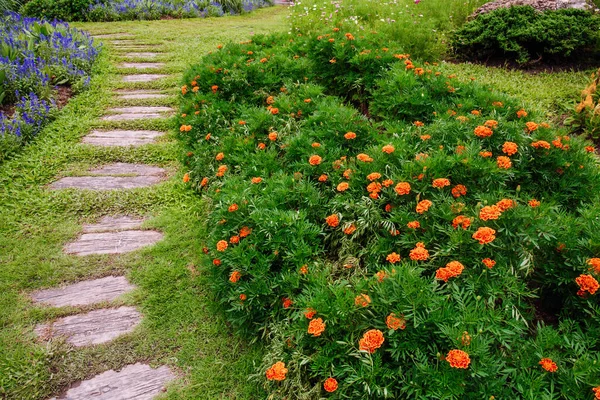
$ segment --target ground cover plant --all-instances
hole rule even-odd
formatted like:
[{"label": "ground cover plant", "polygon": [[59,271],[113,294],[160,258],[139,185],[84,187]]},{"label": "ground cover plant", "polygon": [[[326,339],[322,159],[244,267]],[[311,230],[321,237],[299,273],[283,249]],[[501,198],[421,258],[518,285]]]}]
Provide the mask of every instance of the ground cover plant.
[{"label": "ground cover plant", "polygon": [[598,92],[598,86],[600,83],[600,69],[592,74],[590,82],[581,92],[581,99],[572,111],[572,115],[564,122],[569,126],[577,133],[582,133],[595,140],[600,140],[600,96]]},{"label": "ground cover plant", "polygon": [[256,36],[250,41],[222,46],[186,72],[181,92],[180,139],[185,146],[183,160],[190,172],[183,177],[211,203],[206,264],[213,272],[213,285],[227,311],[227,319],[244,337],[260,337],[269,348],[254,378],[262,382],[274,398],[419,398],[470,399],[493,398],[595,398],[600,391],[598,281],[600,270],[600,241],[597,218],[600,183],[597,158],[591,144],[545,122],[543,113],[524,107],[522,101],[475,82],[459,81],[437,64],[415,61],[397,44],[384,45],[378,33],[347,31],[336,27],[320,34],[293,36]]},{"label": "ground cover plant", "polygon": [[94,63],[100,50],[88,35],[63,23],[46,21],[33,18],[25,18],[16,13],[9,12],[0,18],[0,162],[37,135],[50,118],[57,105],[55,100],[57,84],[78,91],[88,84]]}]

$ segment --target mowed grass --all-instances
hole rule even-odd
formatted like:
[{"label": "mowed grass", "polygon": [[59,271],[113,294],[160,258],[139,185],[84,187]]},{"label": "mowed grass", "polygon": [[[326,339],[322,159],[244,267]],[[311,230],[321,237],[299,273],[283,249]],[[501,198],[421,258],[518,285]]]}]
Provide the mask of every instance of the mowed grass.
[{"label": "mowed grass", "polygon": [[[94,34],[127,32],[133,34],[138,43],[150,45],[162,55],[155,60],[167,63],[162,70],[147,72],[170,74],[169,78],[148,84],[119,82],[122,74],[141,72],[134,70],[117,70],[116,65],[125,60],[108,39],[104,39],[106,50],[99,61],[90,89],[73,99],[35,141],[14,158],[0,166],[0,399],[46,399],[60,393],[70,384],[104,371],[140,361],[156,365],[168,364],[181,376],[164,397],[174,399],[264,399],[264,393],[246,380],[253,371],[253,360],[260,356],[260,349],[233,335],[224,323],[199,260],[202,253],[206,206],[181,181],[183,171],[179,171],[179,148],[172,135],[174,122],[146,120],[126,123],[101,122],[97,119],[110,107],[132,105],[170,105],[176,108],[179,82],[186,66],[228,40],[248,40],[252,33],[274,32],[285,28],[285,11],[281,8],[272,8],[244,16],[209,19],[114,23],[76,24]],[[104,345],[76,349],[59,340],[48,343],[38,341],[33,332],[37,323],[106,306],[52,308],[33,305],[28,296],[32,291],[113,274],[124,275],[138,287],[115,304],[135,305],[145,317],[135,332]],[[78,238],[83,223],[96,221],[102,216],[122,213],[147,217],[145,228],[158,229],[165,233],[164,240],[152,247],[124,255],[76,257],[63,254],[63,245]],[[169,170],[169,180],[151,188],[114,192],[50,191],[45,187],[59,176],[83,174],[90,167],[112,162],[134,162],[161,166]],[[156,144],[133,149],[90,147],[78,143],[93,128],[158,129],[170,133]],[[169,99],[120,101],[111,95],[112,89],[159,89],[170,95]]]}]

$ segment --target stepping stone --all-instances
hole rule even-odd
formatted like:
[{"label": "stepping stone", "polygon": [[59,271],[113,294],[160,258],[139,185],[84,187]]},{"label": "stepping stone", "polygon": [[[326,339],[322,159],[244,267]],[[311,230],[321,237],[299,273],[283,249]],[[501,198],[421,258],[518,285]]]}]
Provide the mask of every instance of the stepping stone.
[{"label": "stepping stone", "polygon": [[164,63],[129,63],[125,62],[118,65],[122,68],[146,69],[157,69],[162,67],[166,64]]},{"label": "stepping stone", "polygon": [[50,323],[37,325],[35,333],[44,340],[48,340],[57,337],[65,337],[67,342],[77,347],[100,344],[111,341],[122,335],[132,332],[141,320],[141,314],[133,307],[121,307],[114,309],[104,309],[92,311],[88,313],[70,316],[62,318]]},{"label": "stepping stone", "polygon": [[164,392],[164,385],[176,377],[167,366],[162,366],[158,368],[154,369],[147,365],[139,363],[127,366],[118,372],[110,370],[100,374],[88,380],[77,383],[63,395],[50,400],[150,400]]},{"label": "stepping stone", "polygon": [[114,45],[134,45],[136,44],[136,40],[132,39],[118,39],[114,40],[111,40],[110,43]]},{"label": "stepping stone", "polygon": [[104,216],[98,223],[94,224],[87,224],[83,225],[83,233],[104,232],[109,231],[113,231],[128,230],[140,228],[145,219],[143,219],[127,216]]},{"label": "stepping stone", "polygon": [[120,98],[124,100],[139,99],[147,99],[166,98],[169,96],[165,94],[162,94],[160,90],[133,90],[129,91],[119,91],[115,92]]},{"label": "stepping stone", "polygon": [[108,33],[106,34],[90,35],[94,38],[113,38],[117,39],[121,37],[131,37],[135,36],[133,34],[122,32],[124,33]]},{"label": "stepping stone", "polygon": [[114,108],[107,110],[111,112],[119,114],[105,116],[100,119],[110,121],[145,119],[168,118],[168,115],[163,114],[166,112],[173,111],[173,109],[169,107],[149,106],[138,106],[134,107],[126,107]]},{"label": "stepping stone", "polygon": [[109,109],[108,111],[116,113],[154,113],[174,111],[171,107],[161,106],[132,106],[130,107],[118,107]]},{"label": "stepping stone", "polygon": [[[73,188],[76,189],[99,190],[132,189],[150,186],[159,183],[166,175],[166,171],[162,168],[140,164],[114,163],[87,172],[92,176],[64,177],[50,185],[50,189],[56,190]],[[123,175],[132,175],[130,176],[121,176]]]},{"label": "stepping stone", "polygon": [[49,305],[56,307],[89,305],[107,301],[113,301],[123,294],[136,288],[129,283],[125,277],[121,276],[109,276],[102,278],[80,282],[60,288],[44,290],[34,292],[31,296],[34,302]]},{"label": "stepping stone", "polygon": [[160,53],[150,52],[130,52],[123,54],[123,57],[132,58],[153,58],[157,57]]},{"label": "stepping stone", "polygon": [[154,143],[157,137],[164,135],[164,132],[154,131],[132,130],[124,130],[102,131],[94,130],[90,134],[83,138],[82,143],[105,147],[116,146],[141,146],[147,144]]},{"label": "stepping stone", "polygon": [[125,82],[149,82],[161,79],[166,77],[169,75],[159,74],[138,74],[134,75],[126,75],[122,77],[122,81]]},{"label": "stepping stone", "polygon": [[120,254],[130,252],[144,247],[153,245],[163,238],[163,233],[150,230],[124,230],[126,231],[93,233],[83,233],[75,242],[65,245],[65,253],[79,256],[109,254]]}]

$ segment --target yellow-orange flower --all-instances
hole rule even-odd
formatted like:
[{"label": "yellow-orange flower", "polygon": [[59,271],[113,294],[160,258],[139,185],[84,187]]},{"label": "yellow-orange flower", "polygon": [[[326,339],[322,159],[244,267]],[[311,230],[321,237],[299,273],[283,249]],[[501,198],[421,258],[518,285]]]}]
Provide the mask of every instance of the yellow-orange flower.
[{"label": "yellow-orange flower", "polygon": [[389,254],[388,254],[386,258],[387,261],[393,264],[400,261],[401,259],[400,255],[394,252],[393,252]]},{"label": "yellow-orange flower", "polygon": [[306,264],[300,267],[299,272],[303,275],[307,275],[308,273],[308,267]]},{"label": "yellow-orange flower", "polygon": [[520,118],[525,117],[529,114],[523,109],[521,109],[517,111],[517,117]]},{"label": "yellow-orange flower", "polygon": [[471,222],[471,219],[463,215],[459,215],[453,219],[452,224],[453,228],[456,229],[460,226],[464,229],[466,229],[470,226]]},{"label": "yellow-orange flower", "polygon": [[438,179],[434,179],[432,183],[432,186],[436,188],[442,188],[450,185],[450,181],[446,178],[436,178]]},{"label": "yellow-orange flower", "polygon": [[541,203],[541,202],[535,199],[532,199],[528,201],[529,206],[533,208],[539,207]]},{"label": "yellow-orange flower", "polygon": [[456,350],[450,350],[446,358],[452,368],[467,369],[470,363],[470,359],[469,354],[463,351],[455,349]]},{"label": "yellow-orange flower", "polygon": [[403,330],[406,328],[406,320],[402,317],[398,317],[393,313],[389,314],[386,319],[386,324],[389,329],[396,330],[400,329]]},{"label": "yellow-orange flower", "polygon": [[370,181],[374,181],[379,179],[381,178],[381,174],[377,172],[373,172],[373,173],[368,174],[366,178]]},{"label": "yellow-orange flower", "polygon": [[355,139],[357,135],[355,134],[357,133],[351,132],[347,132],[344,136],[346,140],[351,140]]},{"label": "yellow-orange flower", "polygon": [[487,244],[492,242],[496,238],[495,233],[497,232],[493,229],[488,227],[480,227],[472,236],[473,239],[477,240],[481,244]]},{"label": "yellow-orange flower", "polygon": [[357,229],[355,225],[353,224],[352,224],[345,228],[343,232],[347,235],[349,235],[353,234],[356,230]]},{"label": "yellow-orange flower", "polygon": [[424,261],[428,259],[429,255],[428,250],[425,249],[425,247],[424,243],[420,242],[416,244],[416,247],[411,250],[409,255],[411,259],[411,260],[418,261]]},{"label": "yellow-orange flower", "polygon": [[411,187],[409,183],[407,182],[400,182],[395,186],[395,190],[398,195],[406,195],[410,193],[411,189]]},{"label": "yellow-orange flower", "polygon": [[311,308],[307,308],[304,314],[305,317],[310,320],[311,319],[316,315],[317,311]]},{"label": "yellow-orange flower", "polygon": [[184,174],[183,178],[183,182],[185,183],[189,182],[190,178],[190,177],[189,173],[185,173],[187,174]]},{"label": "yellow-orange flower", "polygon": [[482,262],[486,267],[490,269],[494,266],[495,266],[496,262],[493,260],[489,258],[486,258],[482,260]]},{"label": "yellow-orange flower", "polygon": [[500,201],[496,203],[496,206],[501,210],[499,211],[503,212],[515,206],[516,205],[514,201],[511,199],[501,199]]},{"label": "yellow-orange flower", "polygon": [[395,150],[394,146],[390,145],[386,145],[382,147],[382,151],[385,153],[390,154],[394,152]]},{"label": "yellow-orange flower", "polygon": [[591,266],[593,270],[597,273],[600,273],[600,258],[592,258],[587,260],[587,264]]},{"label": "yellow-orange flower", "polygon": [[349,188],[349,184],[346,182],[341,182],[341,183],[337,185],[337,189],[339,192],[343,192],[347,190]]},{"label": "yellow-orange flower", "polygon": [[407,223],[407,227],[411,229],[415,229],[420,228],[420,222],[418,221],[411,221]]},{"label": "yellow-orange flower", "polygon": [[540,149],[538,148],[550,149],[551,145],[546,141],[541,140],[531,143],[532,147],[536,148]]},{"label": "yellow-orange flower", "polygon": [[316,319],[312,319],[309,324],[308,329],[308,333],[316,337],[320,336],[325,330],[326,325],[323,321],[321,317]]},{"label": "yellow-orange flower", "polygon": [[358,154],[357,157],[358,160],[364,162],[371,162],[374,160],[371,157],[366,154],[360,153],[362,154]]},{"label": "yellow-orange flower", "polygon": [[228,209],[229,212],[234,212],[238,210],[239,208],[237,204],[235,203],[231,205],[230,205]]},{"label": "yellow-orange flower", "polygon": [[251,179],[251,183],[253,184],[257,184],[262,182],[262,178],[260,177],[254,177]]},{"label": "yellow-orange flower", "polygon": [[578,295],[583,296],[587,292],[593,295],[600,287],[598,282],[592,275],[582,274],[574,280],[579,285],[580,289],[577,293]]},{"label": "yellow-orange flower", "polygon": [[234,271],[230,274],[229,281],[233,283],[234,283],[238,282],[241,277],[241,273],[238,271]]},{"label": "yellow-orange flower", "polygon": [[242,238],[246,237],[250,235],[252,231],[252,229],[246,226],[245,226],[240,229],[240,231],[239,236]]},{"label": "yellow-orange flower", "polygon": [[480,219],[486,221],[491,219],[496,220],[499,218],[502,212],[500,208],[496,205],[491,205],[493,206],[486,206],[481,209],[479,215]]},{"label": "yellow-orange flower", "polygon": [[367,351],[370,353],[374,353],[377,349],[381,347],[385,340],[382,331],[375,329],[373,329],[366,332],[360,340],[359,343],[359,349],[363,351]]},{"label": "yellow-orange flower", "polygon": [[488,120],[483,124],[487,127],[493,129],[497,127],[498,125],[498,121],[494,120]]},{"label": "yellow-orange flower", "polygon": [[313,155],[309,157],[309,164],[314,166],[318,165],[322,162],[322,158],[318,155]]},{"label": "yellow-orange flower", "polygon": [[463,196],[467,194],[467,189],[464,185],[460,184],[452,188],[451,192],[453,196],[453,197],[457,198]]},{"label": "yellow-orange flower", "polygon": [[326,380],[325,381],[323,385],[325,391],[330,392],[334,392],[336,391],[338,387],[338,383],[337,380],[331,377]]},{"label": "yellow-orange flower", "polygon": [[511,159],[505,156],[500,156],[498,157],[497,158],[497,164],[499,168],[503,169],[507,169],[511,168],[512,164]]},{"label": "yellow-orange flower", "polygon": [[278,133],[276,132],[270,132],[268,135],[269,140],[274,141],[276,141],[278,137]]},{"label": "yellow-orange flower", "polygon": [[272,380],[281,381],[285,380],[288,369],[285,368],[285,364],[283,362],[279,361],[280,362],[276,362],[273,366],[266,370],[266,377],[268,380]]},{"label": "yellow-orange flower", "polygon": [[436,272],[436,278],[447,282],[449,278],[455,277],[460,275],[464,269],[464,265],[457,261],[451,261],[445,266],[447,267],[439,268]]},{"label": "yellow-orange flower", "polygon": [[429,210],[433,203],[431,201],[427,200],[423,200],[419,202],[416,207],[416,212],[420,214],[422,214]]},{"label": "yellow-orange flower", "polygon": [[493,133],[493,131],[489,128],[485,126],[477,126],[474,131],[475,135],[482,138],[491,136]]},{"label": "yellow-orange flower", "polygon": [[325,218],[326,223],[331,227],[337,227],[339,224],[339,218],[337,214],[333,214]]},{"label": "yellow-orange flower", "polygon": [[228,245],[227,241],[223,240],[221,240],[217,242],[216,246],[217,250],[221,252],[225,251],[228,247]]},{"label": "yellow-orange flower", "polygon": [[596,400],[600,400],[600,386],[599,386],[592,388],[593,393],[594,391],[595,398]]},{"label": "yellow-orange flower", "polygon": [[534,122],[527,122],[526,125],[526,129],[529,133],[534,131],[538,129],[538,124]]},{"label": "yellow-orange flower", "polygon": [[294,302],[290,299],[286,297],[285,296],[282,300],[282,304],[285,309],[290,308],[293,303]]},{"label": "yellow-orange flower", "polygon": [[556,372],[558,370],[558,366],[557,365],[552,359],[548,358],[542,358],[539,363],[542,367],[545,370],[552,373]]},{"label": "yellow-orange flower", "polygon": [[323,174],[319,176],[318,181],[321,182],[326,182],[328,180],[328,176],[325,174]]},{"label": "yellow-orange flower", "polygon": [[367,307],[371,302],[371,301],[370,297],[366,294],[362,294],[355,297],[355,305],[358,306],[363,307]]},{"label": "yellow-orange flower", "polygon": [[518,146],[516,143],[507,141],[503,144],[502,149],[503,152],[508,155],[511,156],[517,153],[518,151]]},{"label": "yellow-orange flower", "polygon": [[484,158],[489,158],[493,156],[492,152],[488,151],[483,151],[479,153],[480,156]]}]

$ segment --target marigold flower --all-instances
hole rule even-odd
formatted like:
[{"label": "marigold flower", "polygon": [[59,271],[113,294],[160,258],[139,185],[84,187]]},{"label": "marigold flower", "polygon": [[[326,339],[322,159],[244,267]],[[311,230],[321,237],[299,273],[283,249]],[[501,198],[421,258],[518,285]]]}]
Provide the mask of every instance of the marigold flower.
[{"label": "marigold flower", "polygon": [[542,358],[539,363],[542,367],[545,370],[552,373],[556,372],[558,370],[558,366],[557,365],[552,359],[548,358]]},{"label": "marigold flower", "polygon": [[592,275],[582,274],[574,280],[579,285],[580,289],[577,293],[579,296],[583,296],[587,292],[593,295],[600,287],[598,282]]},{"label": "marigold flower", "polygon": [[526,125],[526,130],[530,133],[538,129],[538,124],[537,124],[534,122],[527,122]]},{"label": "marigold flower", "polygon": [[496,203],[496,206],[499,208],[501,212],[503,212],[513,207],[515,207],[516,203],[511,199],[501,199],[500,201]]},{"label": "marigold flower", "polygon": [[460,154],[464,153],[464,152],[466,149],[466,147],[461,145],[457,145],[459,146],[456,146],[455,150],[456,154]]},{"label": "marigold flower", "polygon": [[507,141],[503,144],[502,149],[503,152],[508,155],[511,156],[517,153],[518,151],[518,146],[516,143]]},{"label": "marigold flower", "polygon": [[388,254],[386,258],[387,261],[393,264],[400,261],[401,259],[400,255],[394,252],[393,252],[389,254]]},{"label": "marigold flower", "polygon": [[238,271],[234,271],[230,274],[229,281],[233,283],[234,283],[238,282],[241,277],[241,273]]},{"label": "marigold flower", "polygon": [[275,100],[273,96],[268,96],[266,100],[266,102],[269,106],[270,105],[274,104]]},{"label": "marigold flower", "polygon": [[439,268],[436,272],[436,278],[447,282],[449,278],[459,276],[462,272],[464,270],[464,266],[460,262],[456,261],[452,261],[445,266],[447,267]]},{"label": "marigold flower", "polygon": [[427,134],[425,135],[421,135],[420,138],[421,140],[426,141],[430,139],[431,137],[432,136]]},{"label": "marigold flower", "polygon": [[450,181],[446,178],[436,178],[438,179],[434,179],[432,183],[432,186],[436,188],[442,188],[450,185]]},{"label": "marigold flower", "polygon": [[247,299],[247,295],[245,294],[241,294],[240,293],[239,298],[241,301],[245,301]]},{"label": "marigold flower", "polygon": [[346,169],[343,173],[344,178],[346,179],[350,179],[352,172],[353,172],[352,169]]},{"label": "marigold flower", "polygon": [[285,364],[283,362],[279,361],[280,362],[276,362],[273,366],[266,370],[266,377],[268,380],[272,380],[281,381],[285,380],[288,369],[285,368]]},{"label": "marigold flower", "polygon": [[262,182],[262,178],[260,177],[254,177],[251,179],[251,183],[254,184],[258,184]]},{"label": "marigold flower", "polygon": [[245,226],[240,229],[240,231],[239,236],[242,238],[246,237],[250,235],[252,231],[252,229],[246,226]]},{"label": "marigold flower", "polygon": [[463,215],[459,215],[453,219],[452,224],[453,228],[456,229],[460,226],[464,229],[466,229],[470,226],[471,222],[471,219]]},{"label": "marigold flower", "polygon": [[424,123],[420,121],[414,121],[413,124],[418,127],[420,127],[424,126]]},{"label": "marigold flower", "polygon": [[387,276],[387,273],[385,271],[381,270],[375,274],[376,278],[377,276],[378,282],[382,282]]},{"label": "marigold flower", "polygon": [[419,202],[416,207],[416,211],[417,213],[422,214],[426,212],[431,207],[433,203],[431,201],[427,200],[423,200]]},{"label": "marigold flower", "polygon": [[309,324],[308,329],[308,333],[316,337],[320,336],[325,330],[326,325],[323,321],[321,317],[316,319],[312,319]]},{"label": "marigold flower", "polygon": [[316,148],[322,147],[321,146],[321,144],[317,142],[313,142],[311,145],[311,147]]},{"label": "marigold flower", "polygon": [[383,181],[382,184],[384,187],[388,187],[394,184],[393,180],[389,179],[387,179]]},{"label": "marigold flower", "polygon": [[217,172],[216,176],[221,177],[223,176],[228,169],[227,165],[220,165],[217,170]]},{"label": "marigold flower", "polygon": [[299,271],[302,275],[307,275],[308,273],[308,267],[306,264],[302,266],[301,267]]},{"label": "marigold flower", "polygon": [[453,196],[453,197],[457,198],[463,196],[467,194],[467,189],[464,185],[460,184],[452,188],[451,192]]},{"label": "marigold flower", "polygon": [[261,150],[264,150],[266,148],[266,144],[264,143],[259,143],[257,147]]},{"label": "marigold flower", "polygon": [[522,118],[527,116],[529,114],[523,109],[521,109],[517,111],[517,114],[516,112],[518,118]]},{"label": "marigold flower", "polygon": [[480,156],[484,158],[489,158],[493,156],[492,152],[488,151],[483,151],[479,153]]},{"label": "marigold flower", "polygon": [[464,352],[465,351],[454,349],[456,350],[450,350],[446,358],[452,368],[467,369],[470,363],[470,359],[468,353]]},{"label": "marigold flower", "polygon": [[376,182],[373,182],[368,185],[367,186],[367,191],[370,193],[379,193],[381,190],[382,186],[380,183]]},{"label": "marigold flower", "polygon": [[339,218],[337,214],[332,214],[325,218],[326,223],[331,227],[337,227],[339,224]]},{"label": "marigold flower", "polygon": [[512,165],[511,159],[505,156],[500,156],[498,157],[497,158],[497,166],[502,169],[509,169]]},{"label": "marigold flower", "polygon": [[318,165],[322,162],[322,158],[318,155],[313,155],[309,157],[309,164],[314,166]]},{"label": "marigold flower", "polygon": [[336,391],[338,387],[338,383],[337,380],[331,377],[326,380],[325,381],[323,385],[325,391],[330,392],[334,392]]},{"label": "marigold flower", "polygon": [[479,215],[480,219],[486,221],[491,219],[496,220],[499,218],[502,212],[498,206],[497,205],[494,205],[490,206],[486,206],[481,209]]},{"label": "marigold flower", "polygon": [[213,265],[218,266],[222,265],[221,264],[221,260],[217,259],[213,259]]},{"label": "marigold flower", "polygon": [[326,182],[328,180],[328,176],[325,174],[323,174],[319,176],[318,181],[321,182]]},{"label": "marigold flower", "polygon": [[223,240],[221,240],[217,242],[216,246],[217,250],[221,252],[225,251],[228,247],[228,245],[227,241]]},{"label": "marigold flower", "polygon": [[276,141],[278,137],[278,133],[276,132],[270,132],[268,135],[269,140],[274,141]]},{"label": "marigold flower", "polygon": [[312,308],[307,308],[304,314],[305,317],[310,320],[311,319],[316,315],[317,311]]},{"label": "marigold flower", "polygon": [[374,181],[379,179],[381,178],[381,174],[377,172],[373,172],[373,173],[368,174],[366,178],[370,181]]},{"label": "marigold flower", "polygon": [[279,109],[274,107],[273,106],[270,110],[271,114],[273,115],[277,115],[279,113]]},{"label": "marigold flower", "polygon": [[472,115],[479,116],[481,115],[481,112],[478,110],[473,110],[470,112]]},{"label": "marigold flower", "polygon": [[238,210],[239,208],[237,204],[235,203],[231,205],[230,205],[228,209],[229,212],[234,212]]},{"label": "marigold flower", "polygon": [[366,154],[360,153],[362,154],[358,154],[357,157],[358,160],[364,162],[371,162],[374,160]]},{"label": "marigold flower", "polygon": [[590,153],[594,153],[595,151],[595,147],[593,146],[587,146],[586,145],[585,150]]},{"label": "marigold flower", "polygon": [[489,128],[485,126],[477,126],[474,131],[475,135],[482,138],[488,137],[492,135],[493,133],[493,131]]},{"label": "marigold flower", "polygon": [[390,154],[394,152],[395,150],[394,146],[390,145],[386,145],[382,147],[382,151],[385,153]]},{"label": "marigold flower", "polygon": [[587,260],[587,264],[591,266],[596,273],[600,273],[600,258],[592,258]]},{"label": "marigold flower", "polygon": [[540,149],[538,148],[550,149],[550,143],[546,142],[548,141],[539,140],[532,143],[532,147],[536,148]]},{"label": "marigold flower", "polygon": [[352,140],[356,138],[357,137],[356,133],[352,132],[348,132],[343,136],[348,140]]},{"label": "marigold flower", "polygon": [[420,222],[418,221],[411,221],[407,223],[407,227],[411,229],[416,229],[420,228]]},{"label": "marigold flower", "polygon": [[184,174],[183,178],[183,182],[186,183],[190,181],[190,177],[189,173],[185,173],[187,174]]},{"label": "marigold flower", "polygon": [[237,236],[232,236],[230,239],[230,243],[234,244],[238,244],[240,240],[240,237],[236,235]]},{"label": "marigold flower", "polygon": [[219,87],[217,85],[213,85],[212,87],[211,85],[211,89],[213,93],[213,94],[217,94],[216,93]]},{"label": "marigold flower", "polygon": [[356,230],[357,229],[355,225],[353,224],[352,224],[345,228],[343,232],[347,235],[349,235],[353,234]]},{"label": "marigold flower", "polygon": [[282,298],[282,305],[284,309],[286,309],[290,307],[293,303],[294,302],[290,299],[286,297]]},{"label": "marigold flower", "polygon": [[420,242],[416,244],[416,247],[411,250],[409,255],[411,259],[411,260],[418,261],[424,261],[428,259],[429,255],[428,250],[425,249],[425,247],[424,243]]},{"label": "marigold flower", "polygon": [[348,40],[355,40],[354,36],[350,33],[346,33],[345,36]]},{"label": "marigold flower", "polygon": [[355,305],[358,306],[363,307],[367,307],[371,302],[371,301],[370,297],[366,294],[362,294],[355,297]]},{"label": "marigold flower", "polygon": [[397,316],[393,313],[392,313],[386,317],[386,324],[389,329],[396,330],[400,329],[403,330],[406,328],[406,321],[403,317],[399,317]]},{"label": "marigold flower", "polygon": [[377,349],[381,347],[385,340],[382,331],[375,329],[373,329],[366,332],[360,340],[359,343],[359,349],[363,351],[367,351],[370,353],[374,353]]},{"label": "marigold flower", "polygon": [[349,184],[346,182],[341,182],[341,183],[337,185],[337,189],[339,192],[343,192],[347,190],[349,188]]},{"label": "marigold flower", "polygon": [[386,204],[384,209],[385,209],[386,212],[391,212],[393,208],[394,207],[390,204]]},{"label": "marigold flower", "polygon": [[188,90],[187,85],[185,85],[181,87],[181,91],[184,96],[186,94]]},{"label": "marigold flower", "polygon": [[266,58],[261,58],[260,61],[261,63],[265,63],[269,60]]},{"label": "marigold flower", "polygon": [[493,229],[488,227],[480,227],[472,236],[473,239],[477,240],[481,244],[488,244],[492,242],[496,238],[495,233],[497,232]]},{"label": "marigold flower", "polygon": [[495,107],[503,107],[503,103],[498,101],[496,101],[491,104]]},{"label": "marigold flower", "polygon": [[395,186],[395,190],[398,195],[406,195],[410,193],[411,189],[411,187],[409,183],[407,182],[400,182]]},{"label": "marigold flower", "polygon": [[308,98],[303,101],[306,103],[311,103],[311,99],[309,98]]},{"label": "marigold flower", "polygon": [[595,399],[598,400],[600,400],[600,386],[592,388],[592,392],[593,391],[595,395]]},{"label": "marigold flower", "polygon": [[486,258],[482,260],[482,262],[486,267],[490,269],[495,266],[496,263],[497,262],[489,258]]},{"label": "marigold flower", "polygon": [[528,201],[529,206],[533,208],[539,207],[541,204],[541,202],[535,199],[532,199]]},{"label": "marigold flower", "polygon": [[498,125],[498,121],[494,120],[488,120],[483,124],[487,127],[493,129],[497,127]]}]

